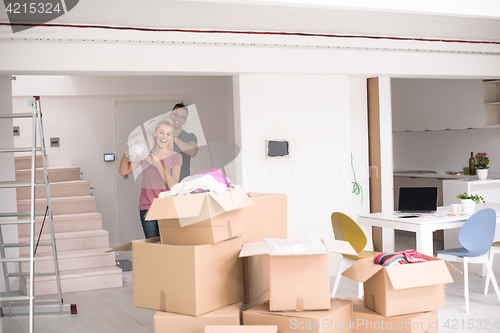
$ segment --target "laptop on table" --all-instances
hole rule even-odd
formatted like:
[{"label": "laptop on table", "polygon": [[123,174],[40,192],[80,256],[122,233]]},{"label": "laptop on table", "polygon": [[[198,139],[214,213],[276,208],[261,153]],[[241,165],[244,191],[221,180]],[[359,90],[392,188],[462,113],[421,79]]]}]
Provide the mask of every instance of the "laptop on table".
[{"label": "laptop on table", "polygon": [[437,209],[437,203],[438,187],[401,187],[399,190],[398,211],[394,213],[400,217],[413,217],[425,215],[433,215]]}]

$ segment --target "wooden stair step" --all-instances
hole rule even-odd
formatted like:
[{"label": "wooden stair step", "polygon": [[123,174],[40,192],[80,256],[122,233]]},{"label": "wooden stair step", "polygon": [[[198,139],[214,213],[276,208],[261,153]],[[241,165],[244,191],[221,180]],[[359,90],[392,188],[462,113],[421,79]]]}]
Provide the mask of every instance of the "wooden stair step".
[{"label": "wooden stair step", "polygon": [[[48,167],[48,177],[49,183],[59,182],[66,181],[80,180],[80,168],[72,166],[59,166],[57,167]],[[21,170],[16,170],[15,174],[16,176],[16,181],[31,181],[31,169],[23,169]],[[36,168],[36,180],[43,181],[43,168]]]},{"label": "wooden stair step", "polygon": [[[21,154],[15,156],[15,170],[31,169],[31,154]],[[43,167],[42,161],[42,157],[41,153],[37,153],[36,156],[36,167]]]},{"label": "wooden stair step", "polygon": [[[118,287],[122,287],[122,271],[119,267],[113,266],[114,267],[87,269],[83,269],[60,272],[61,289],[63,293]],[[35,279],[35,296],[54,294],[58,293],[55,281],[55,276],[37,276]],[[26,295],[26,290],[29,290],[29,276],[24,276],[20,278],[21,291]]]},{"label": "wooden stair step", "polygon": [[[53,198],[51,199],[52,207],[52,211],[54,215],[78,213],[88,213],[95,212],[96,208],[95,197],[90,195],[86,196],[67,197]],[[31,199],[23,199],[21,200],[17,200],[17,209],[19,213],[30,212],[31,203]],[[35,211],[44,212],[47,205],[47,201],[44,197],[40,199],[35,199]]]},{"label": "wooden stair step", "polygon": [[[67,214],[57,215],[53,215],[54,229],[54,233],[59,233],[83,231],[94,230],[98,230],[102,229],[102,218],[100,213],[93,212],[91,213]],[[19,237],[25,236],[29,237],[30,233],[30,225],[23,224],[18,226]],[[38,234],[42,225],[43,217],[36,217],[35,233]],[[43,230],[43,234],[47,234],[50,233],[50,228],[48,219],[47,217]]]},{"label": "wooden stair step", "polygon": [[[96,230],[73,232],[55,234],[57,252],[89,249],[104,248],[109,247],[108,231],[100,229],[102,230]],[[43,253],[52,253],[52,246],[39,246],[37,250],[37,255]],[[18,249],[21,256],[25,256],[29,255],[29,247],[22,247]],[[46,242],[50,241],[50,234],[42,234],[39,242]],[[19,237],[19,243],[29,243],[29,237]]]},{"label": "wooden stair step", "polygon": [[[72,181],[68,181],[53,183],[49,183],[50,193],[51,198],[64,197],[85,196],[89,196],[89,188],[90,182],[85,180],[76,180]],[[31,199],[31,190],[28,186],[23,188],[17,188],[16,191],[17,196],[17,200],[27,199]],[[35,188],[35,198],[46,198],[46,192],[44,184],[38,184]]]},{"label": "wooden stair step", "polygon": [[[115,255],[113,252],[105,253],[112,248],[107,248],[103,248],[67,251],[59,251],[57,252],[59,270],[60,272],[78,269],[85,269],[115,266]],[[35,260],[35,272],[54,272],[54,262],[52,253],[45,253],[39,254],[37,253]],[[29,262],[21,262],[21,272],[29,272]]]}]

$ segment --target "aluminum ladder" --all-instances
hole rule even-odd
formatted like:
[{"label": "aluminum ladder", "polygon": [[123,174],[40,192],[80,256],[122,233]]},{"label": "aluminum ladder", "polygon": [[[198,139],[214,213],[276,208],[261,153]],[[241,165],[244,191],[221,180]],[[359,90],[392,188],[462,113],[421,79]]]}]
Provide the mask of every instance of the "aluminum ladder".
[{"label": "aluminum ladder", "polygon": [[[35,95],[30,102],[33,112],[25,113],[0,114],[0,119],[25,118],[32,118],[32,147],[24,148],[0,148],[0,153],[31,152],[31,181],[8,181],[0,182],[0,188],[15,188],[30,187],[31,193],[31,200],[30,213],[0,213],[0,217],[10,219],[0,219],[0,225],[10,225],[30,224],[30,243],[4,243],[2,231],[0,227],[0,262],[2,263],[7,297],[0,297],[0,301],[8,301],[8,307],[0,308],[0,316],[7,314],[29,314],[29,333],[34,331],[34,313],[65,312],[77,313],[76,304],[63,304],[58,264],[52,212],[44,138],[40,97]],[[54,275],[58,293],[56,299],[36,300],[34,296],[35,278],[39,275]],[[36,273],[34,265],[37,246],[51,246],[54,262],[54,271]],[[48,216],[50,231],[50,242],[38,242],[35,237],[35,216],[44,216],[44,220]],[[30,284],[29,291],[26,292],[27,296],[11,296],[10,278],[29,275]],[[36,184],[44,184],[46,193],[47,205],[45,212],[35,212],[35,190]],[[7,258],[5,254],[5,248],[20,248],[23,247],[30,247],[29,257]],[[43,165],[43,181],[36,181],[36,151],[41,153]],[[8,273],[7,263],[19,263],[19,272]],[[20,263],[29,261],[29,273],[21,272]],[[39,135],[39,147],[37,147],[37,131]],[[29,217],[29,219],[17,219],[20,217]]]}]

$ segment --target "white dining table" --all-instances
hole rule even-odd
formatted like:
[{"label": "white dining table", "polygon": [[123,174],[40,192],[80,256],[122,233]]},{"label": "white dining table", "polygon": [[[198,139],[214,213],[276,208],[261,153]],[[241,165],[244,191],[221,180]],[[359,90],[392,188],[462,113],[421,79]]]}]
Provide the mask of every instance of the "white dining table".
[{"label": "white dining table", "polygon": [[[404,230],[416,233],[416,251],[428,255],[434,255],[433,248],[433,232],[437,230],[460,228],[471,215],[463,213],[458,216],[451,216],[450,206],[439,207],[434,215],[422,216],[412,218],[402,218],[392,212],[372,213],[358,216],[358,224],[367,227],[362,229],[364,229],[368,239],[371,240],[371,226],[383,227],[383,239],[389,235],[394,235],[394,230]],[[490,203],[482,204],[476,204],[476,211],[485,208],[492,208],[496,211],[497,219],[497,229],[500,228],[500,203]],[[382,239],[382,252],[394,252],[394,241]]]}]

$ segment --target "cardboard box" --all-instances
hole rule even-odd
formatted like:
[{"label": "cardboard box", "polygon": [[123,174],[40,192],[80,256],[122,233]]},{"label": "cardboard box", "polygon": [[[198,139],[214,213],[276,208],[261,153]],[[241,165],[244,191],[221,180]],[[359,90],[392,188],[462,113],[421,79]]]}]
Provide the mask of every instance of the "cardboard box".
[{"label": "cardboard box", "polygon": [[154,333],[204,333],[206,325],[240,325],[241,309],[241,302],[239,302],[228,306],[208,313],[201,316],[195,317],[159,311],[153,316],[154,328]]},{"label": "cardboard box", "polygon": [[318,310],[329,309],[330,305],[329,253],[333,253],[356,254],[350,243],[342,241],[332,240],[323,240],[327,250],[325,253],[308,253],[281,255],[276,255],[269,252],[269,247],[265,241],[244,244],[240,257],[249,257],[259,255],[268,255],[269,265],[268,264],[269,278],[269,299],[271,311],[291,311]]},{"label": "cardboard box", "polygon": [[247,243],[261,241],[265,238],[270,238],[287,239],[287,196],[283,194],[257,193],[248,193],[249,196],[253,203],[253,205],[246,207],[242,209],[244,217],[245,227],[245,233],[241,235],[243,243]]},{"label": "cardboard box", "polygon": [[270,312],[268,302],[243,312],[243,325],[277,325],[279,333],[293,333],[297,332],[320,333],[347,332],[353,332],[351,327],[352,317],[352,302],[338,299],[331,299],[330,309],[325,311],[284,312]]},{"label": "cardboard box", "polygon": [[244,300],[243,311],[261,304],[269,300],[269,260],[267,255],[257,255],[255,256],[241,258],[243,259],[244,275]]},{"label": "cardboard box", "polygon": [[449,270],[461,273],[447,261],[433,257],[424,255],[428,262],[385,267],[373,262],[373,259],[365,259],[359,260],[341,274],[356,281],[364,283],[364,303],[366,307],[387,317],[392,316],[436,310],[445,308],[445,283],[453,283]]},{"label": "cardboard box", "polygon": [[264,326],[260,325],[258,326],[207,326],[205,329],[205,333],[277,333],[277,326]]},{"label": "cardboard box", "polygon": [[418,313],[399,316],[385,317],[365,307],[363,299],[352,297],[344,299],[353,302],[353,313],[354,333],[372,333],[387,332],[420,333],[438,333],[438,310],[434,310],[429,312]]},{"label": "cardboard box", "polygon": [[[133,267],[133,305],[138,307],[195,316],[201,315],[243,300],[243,273],[242,260],[237,257],[242,245],[240,238],[235,238],[215,244],[181,246],[153,243],[155,239],[150,239],[131,242]],[[113,250],[120,250],[130,245],[126,245]]]},{"label": "cardboard box", "polygon": [[[248,207],[242,208],[245,224],[245,233],[241,235],[243,243],[247,243],[261,241],[267,238],[287,239],[287,196],[283,194],[255,193],[248,193],[254,204]],[[267,255],[261,255],[244,258],[244,275],[245,297],[243,309],[248,309],[261,304],[269,300],[268,258]]]},{"label": "cardboard box", "polygon": [[182,196],[159,198],[154,199],[146,215],[145,220],[158,220],[161,242],[165,244],[180,245],[214,244],[243,234],[245,230],[242,208],[250,206],[253,202],[240,186],[236,185],[234,189],[226,191],[218,196],[214,191]]}]

